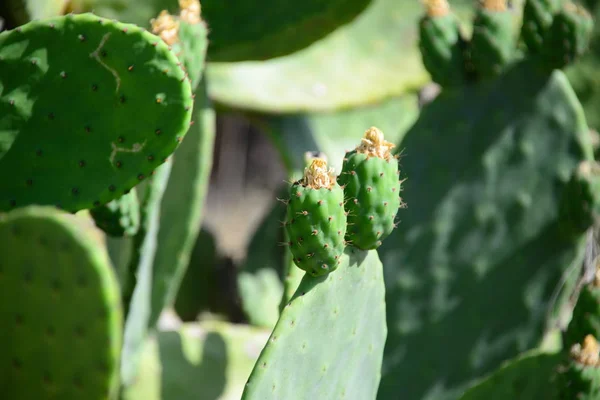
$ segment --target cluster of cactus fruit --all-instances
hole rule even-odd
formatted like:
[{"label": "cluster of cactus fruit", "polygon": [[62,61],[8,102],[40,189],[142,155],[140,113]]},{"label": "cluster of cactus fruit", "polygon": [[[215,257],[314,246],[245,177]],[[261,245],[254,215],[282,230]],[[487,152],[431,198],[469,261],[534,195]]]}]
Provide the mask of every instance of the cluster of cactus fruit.
[{"label": "cluster of cactus fruit", "polygon": [[362,250],[370,250],[377,249],[396,226],[395,218],[398,210],[403,204],[400,197],[401,185],[398,156],[392,154],[391,150],[395,145],[385,140],[382,131],[372,126],[365,133],[361,142],[356,148],[345,155],[341,174],[337,177],[323,158],[314,158],[306,168],[303,178],[293,183],[290,188],[289,199],[285,200],[287,207],[287,218],[284,224],[289,238],[288,244],[292,253],[294,262],[298,267],[314,276],[319,276],[335,271],[347,244]]},{"label": "cluster of cactus fruit", "polygon": [[[500,75],[510,63],[519,58],[519,33],[515,26],[514,12],[508,8],[507,0],[482,0],[474,15],[472,36],[469,40],[462,31],[457,17],[452,13],[447,0],[425,0],[427,13],[420,21],[419,29],[420,37],[420,48],[424,65],[434,81],[444,87],[451,87],[476,80],[486,80]],[[530,55],[538,57],[542,66],[550,70],[564,67],[571,63],[585,52],[589,44],[593,28],[592,17],[582,6],[572,3],[563,4],[562,0],[525,0],[522,25],[520,35]]]}]

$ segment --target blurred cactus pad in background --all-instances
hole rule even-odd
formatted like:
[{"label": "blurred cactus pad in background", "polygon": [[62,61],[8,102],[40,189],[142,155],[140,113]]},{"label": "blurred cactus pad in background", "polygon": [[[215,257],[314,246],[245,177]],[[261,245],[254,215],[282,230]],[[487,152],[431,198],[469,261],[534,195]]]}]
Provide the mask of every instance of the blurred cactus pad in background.
[{"label": "blurred cactus pad in background", "polygon": [[0,4],[0,334],[0,393],[13,400],[567,400],[600,399],[600,154],[600,2],[593,0],[237,0],[3,0]]}]

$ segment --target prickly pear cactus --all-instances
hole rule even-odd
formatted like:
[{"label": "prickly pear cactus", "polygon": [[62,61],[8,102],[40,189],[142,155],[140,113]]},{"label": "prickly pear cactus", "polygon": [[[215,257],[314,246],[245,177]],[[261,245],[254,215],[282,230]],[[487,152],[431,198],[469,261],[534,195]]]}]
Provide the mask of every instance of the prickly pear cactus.
[{"label": "prickly pear cactus", "polygon": [[584,286],[578,296],[577,301],[572,313],[572,317],[564,336],[564,344],[567,349],[580,342],[581,338],[590,335],[596,337],[600,337],[600,270],[597,268],[594,280],[590,283]]},{"label": "prickly pear cactus", "polygon": [[0,334],[0,385],[4,397],[14,399],[114,399],[118,385],[118,368],[121,343],[122,316],[118,285],[106,254],[96,243],[89,233],[79,228],[73,218],[78,218],[49,207],[29,206],[0,216],[0,290],[8,301],[0,302],[0,318],[4,321]]},{"label": "prickly pear cactus", "polygon": [[546,36],[552,24],[555,13],[559,10],[562,0],[526,0],[523,9],[523,18],[521,30],[521,36],[530,53],[538,55],[544,46]]},{"label": "prickly pear cactus", "polygon": [[433,81],[445,87],[463,83],[465,78],[464,74],[466,43],[462,36],[458,19],[451,11],[447,0],[429,0],[425,1],[426,13],[419,21],[419,47],[421,52],[423,64],[431,76]]},{"label": "prickly pear cactus", "polygon": [[0,211],[34,203],[60,206],[69,212],[104,204],[120,196],[151,174],[177,147],[189,127],[193,99],[190,85],[176,57],[160,38],[134,25],[120,23],[88,14],[59,17],[31,22],[17,29],[0,33]]},{"label": "prickly pear cactus", "polygon": [[571,63],[577,58],[584,54],[588,47],[593,29],[593,21],[591,16],[587,10],[581,6],[568,2],[555,15],[551,26],[548,32],[547,43],[544,48],[544,56],[550,67],[557,68],[562,68]]},{"label": "prickly pear cactus", "polygon": [[592,146],[582,109],[564,74],[559,69],[548,75],[541,73],[536,62],[523,61],[510,66],[500,77],[453,91],[443,92],[422,110],[419,119],[397,147],[408,150],[402,160],[403,198],[411,211],[401,213],[401,229],[395,229],[378,250],[386,272],[386,298],[389,326],[379,400],[397,399],[399,390],[403,390],[403,399],[455,399],[474,381],[495,370],[501,363],[537,346],[549,328],[557,323],[557,311],[567,304],[585,255],[586,233],[573,233],[566,239],[560,211],[561,198],[568,190],[569,181],[581,162],[592,160]]},{"label": "prickly pear cactus", "polygon": [[565,192],[562,197],[560,205],[560,214],[562,222],[562,228],[566,236],[579,235],[586,231],[596,220],[600,214],[600,199],[598,195],[600,192],[600,165],[594,161],[585,161],[580,163],[572,175],[570,179]]},{"label": "prickly pear cactus", "polygon": [[293,183],[290,188],[285,225],[289,240],[289,245],[295,264],[301,269],[314,276],[320,276],[334,271],[340,264],[345,245],[345,239],[347,218],[344,208],[344,192],[337,182],[332,170],[327,167],[327,163],[321,159],[314,159],[306,169],[303,178]]},{"label": "prickly pear cactus", "polygon": [[560,400],[569,400],[573,399],[582,400],[594,400],[600,398],[600,346],[593,335],[586,335],[581,344],[577,343],[570,348],[570,358],[559,372],[557,378],[557,388]]},{"label": "prickly pear cactus", "polygon": [[116,237],[129,236],[133,236],[137,233],[140,223],[140,216],[139,203],[136,190],[134,187],[129,193],[104,205],[90,209],[90,214],[94,219],[97,226],[110,236]]},{"label": "prickly pear cactus", "polygon": [[363,250],[377,249],[381,244],[383,240],[389,236],[395,226],[395,219],[399,208],[403,205],[400,198],[401,182],[400,182],[397,156],[391,154],[391,150],[395,145],[385,140],[382,132],[373,126],[365,134],[359,146],[354,150],[345,155],[343,166],[339,181],[344,190],[348,224],[346,236],[348,243]]},{"label": "prickly pear cactus", "polygon": [[477,9],[473,24],[473,31],[470,46],[470,51],[471,61],[476,72],[482,78],[497,76],[502,72],[513,56],[515,49],[516,40],[515,29],[515,23],[513,14],[507,7],[506,0],[483,0],[481,6]]},{"label": "prickly pear cactus", "polygon": [[208,33],[206,24],[201,17],[201,7],[198,0],[180,0],[179,3],[180,8],[179,15],[173,16],[163,9],[157,18],[151,20],[152,32],[162,38],[168,45],[172,46],[172,51],[182,62],[187,75],[191,83],[192,90],[195,90],[199,83],[203,73],[206,53],[208,45],[207,35]]},{"label": "prickly pear cactus", "polygon": [[362,251],[348,246],[342,257],[342,261],[336,272],[325,276],[316,277],[306,274],[292,299],[285,307],[247,382],[242,400],[318,399],[329,399],[342,398],[350,400],[374,399],[378,389],[383,351],[387,330],[385,318],[384,284],[382,266],[376,251]]}]

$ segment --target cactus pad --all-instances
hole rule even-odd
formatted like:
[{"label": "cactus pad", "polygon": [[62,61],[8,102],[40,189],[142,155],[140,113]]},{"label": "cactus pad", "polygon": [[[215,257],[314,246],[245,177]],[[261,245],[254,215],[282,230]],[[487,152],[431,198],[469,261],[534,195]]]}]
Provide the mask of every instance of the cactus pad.
[{"label": "cactus pad", "polygon": [[591,334],[595,337],[600,337],[600,270],[597,270],[593,282],[583,287],[578,297],[577,302],[573,310],[572,317],[564,336],[564,343],[565,347],[569,348],[577,343],[584,337]]},{"label": "cactus pad", "polygon": [[344,193],[324,160],[315,158],[305,172],[303,179],[293,183],[290,189],[285,227],[290,240],[289,245],[295,263],[298,267],[314,276],[326,274],[335,270],[341,261],[341,256],[344,250],[347,218],[344,209]]},{"label": "cactus pad", "polygon": [[347,240],[350,244],[363,250],[375,249],[379,247],[384,239],[388,237],[395,225],[395,219],[398,209],[401,205],[400,194],[401,186],[397,158],[389,152],[394,144],[385,141],[382,132],[373,127],[367,130],[361,144],[354,150],[346,154],[339,181],[344,190],[346,205],[348,225],[346,236]]},{"label": "cactus pad", "polygon": [[470,47],[470,51],[471,61],[477,74],[482,77],[498,76],[510,61],[514,53],[516,38],[514,26],[514,20],[512,12],[507,9],[506,0],[483,0],[482,7],[477,10],[473,24],[473,32]]},{"label": "cactus pad", "polygon": [[397,399],[399,387],[403,392],[403,399],[455,399],[472,383],[495,370],[501,363],[537,346],[541,341],[547,328],[557,322],[557,312],[566,305],[585,257],[585,233],[564,238],[559,215],[560,201],[579,162],[593,158],[591,142],[581,106],[563,73],[557,69],[550,75],[541,74],[537,63],[526,61],[511,65],[500,77],[443,93],[422,109],[418,120],[404,137],[400,147],[408,150],[402,161],[403,197],[411,212],[402,213],[401,229],[396,229],[377,250],[386,268],[386,298],[389,326],[383,375],[377,399]]},{"label": "cactus pad", "polygon": [[89,14],[66,16],[31,22],[17,29],[0,33],[0,150],[0,211],[33,203],[59,206],[70,212],[103,204],[119,197],[153,172],[176,148],[189,127],[193,99],[190,85],[176,57],[160,38],[137,27],[108,20]]},{"label": "cactus pad", "polygon": [[582,233],[593,224],[596,219],[600,214],[600,165],[594,161],[585,161],[580,163],[578,167],[574,172],[562,197],[560,206],[561,220],[564,232],[568,235],[577,235]]},{"label": "cactus pad", "polygon": [[593,21],[591,15],[582,6],[571,3],[566,3],[555,16],[548,33],[547,42],[545,46],[544,55],[551,68],[562,68],[571,63],[580,56],[587,50],[591,37],[593,29]]},{"label": "cactus pad", "polygon": [[466,41],[462,38],[458,19],[451,13],[447,0],[427,0],[427,14],[419,22],[419,43],[423,64],[431,76],[433,81],[444,87],[464,83],[465,63],[464,54],[466,46]]},{"label": "cactus pad", "polygon": [[132,236],[136,234],[139,228],[140,222],[140,214],[138,198],[136,189],[134,187],[129,193],[104,205],[90,209],[90,214],[94,219],[97,226],[110,236],[116,237],[127,236]]},{"label": "cactus pad", "polygon": [[0,314],[3,324],[0,334],[0,386],[4,397],[12,399],[111,399],[118,387],[118,367],[121,338],[122,319],[118,285],[106,255],[87,232],[77,227],[73,219],[78,218],[48,207],[30,206],[11,212],[0,218],[0,291],[9,301],[0,302]]},{"label": "cactus pad", "polygon": [[528,49],[531,54],[535,54],[540,52],[544,45],[546,35],[552,24],[554,13],[558,11],[562,0],[526,0],[523,9],[523,18],[521,30],[521,36]]},{"label": "cactus pad", "polygon": [[387,331],[385,315],[383,268],[376,251],[367,252],[348,247],[342,257],[342,263],[335,273],[320,277],[313,277],[306,273],[291,301],[285,306],[279,319],[249,378],[242,400],[316,399],[334,399],[357,400],[374,399],[378,390],[383,351]]}]

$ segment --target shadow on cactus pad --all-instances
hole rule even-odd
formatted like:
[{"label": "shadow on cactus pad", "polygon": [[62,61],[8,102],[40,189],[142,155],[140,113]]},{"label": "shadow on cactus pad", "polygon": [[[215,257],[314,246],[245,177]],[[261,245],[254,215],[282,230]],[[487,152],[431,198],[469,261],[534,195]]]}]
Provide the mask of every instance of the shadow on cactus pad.
[{"label": "shadow on cactus pad", "polygon": [[560,202],[570,179],[580,161],[592,159],[592,150],[582,109],[564,74],[558,70],[543,76],[530,63],[522,62],[513,66],[496,80],[443,93],[422,110],[420,117],[399,146],[403,153],[399,170],[407,179],[402,193],[408,209],[399,212],[400,225],[379,249],[385,272],[387,313],[389,330],[378,399],[455,399],[467,385],[498,367],[502,362],[539,344],[546,329],[555,323],[556,311],[560,309],[581,268],[585,246],[585,233],[564,236],[565,221],[559,219]]}]

